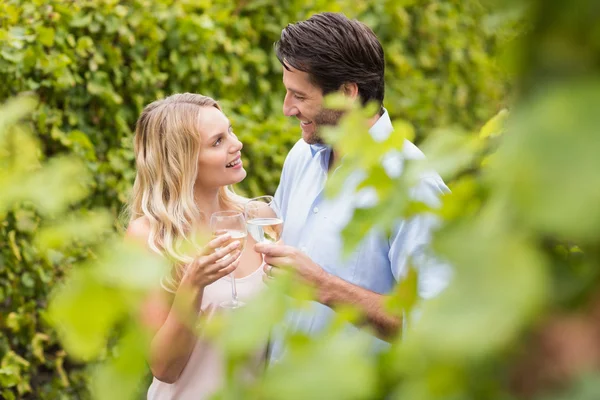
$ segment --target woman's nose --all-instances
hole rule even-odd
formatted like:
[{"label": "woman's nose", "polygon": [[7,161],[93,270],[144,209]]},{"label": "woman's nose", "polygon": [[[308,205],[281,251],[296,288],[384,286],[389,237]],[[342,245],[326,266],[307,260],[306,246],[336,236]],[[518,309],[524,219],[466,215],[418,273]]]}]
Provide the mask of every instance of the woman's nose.
[{"label": "woman's nose", "polygon": [[235,137],[232,148],[232,153],[234,153],[240,151],[243,147],[243,143],[236,137]]}]

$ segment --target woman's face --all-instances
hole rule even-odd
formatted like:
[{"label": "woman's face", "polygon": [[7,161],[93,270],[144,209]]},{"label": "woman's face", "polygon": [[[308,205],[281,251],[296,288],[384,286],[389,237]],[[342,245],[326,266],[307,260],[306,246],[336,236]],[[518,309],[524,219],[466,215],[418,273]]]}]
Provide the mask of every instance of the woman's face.
[{"label": "woman's face", "polygon": [[241,154],[242,144],[233,132],[230,122],[221,111],[214,107],[202,107],[200,115],[200,128],[201,144],[198,161],[198,171],[197,184],[207,188],[216,188],[241,182],[246,176],[246,172],[242,165]]}]

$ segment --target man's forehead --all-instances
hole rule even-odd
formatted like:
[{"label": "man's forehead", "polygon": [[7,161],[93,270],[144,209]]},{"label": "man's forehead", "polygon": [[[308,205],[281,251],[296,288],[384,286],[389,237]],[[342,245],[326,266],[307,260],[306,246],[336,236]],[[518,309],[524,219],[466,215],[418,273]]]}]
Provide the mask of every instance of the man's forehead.
[{"label": "man's forehead", "polygon": [[283,83],[287,90],[301,94],[319,89],[311,82],[308,73],[296,69],[288,70],[284,69],[283,76]]},{"label": "man's forehead", "polygon": [[300,72],[298,69],[291,64],[290,65],[289,61],[286,59],[283,60],[283,65],[284,69],[285,69],[291,72]]}]

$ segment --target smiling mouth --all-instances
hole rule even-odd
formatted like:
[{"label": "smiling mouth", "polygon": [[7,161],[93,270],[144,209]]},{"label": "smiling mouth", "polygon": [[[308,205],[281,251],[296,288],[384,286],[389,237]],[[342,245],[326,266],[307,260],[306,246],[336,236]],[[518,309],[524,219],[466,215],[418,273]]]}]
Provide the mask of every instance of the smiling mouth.
[{"label": "smiling mouth", "polygon": [[241,164],[242,161],[241,158],[239,158],[234,161],[226,165],[226,168],[231,168],[236,166],[240,164]]},{"label": "smiling mouth", "polygon": [[300,121],[300,122],[302,126],[307,126],[312,124],[312,121],[308,122]]}]

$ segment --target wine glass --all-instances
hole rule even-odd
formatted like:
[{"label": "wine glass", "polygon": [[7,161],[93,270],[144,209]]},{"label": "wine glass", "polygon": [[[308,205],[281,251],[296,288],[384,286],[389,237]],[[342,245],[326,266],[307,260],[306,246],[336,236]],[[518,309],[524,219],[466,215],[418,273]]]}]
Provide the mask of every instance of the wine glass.
[{"label": "wine glass", "polygon": [[[246,204],[244,208],[244,213],[248,231],[253,239],[257,243],[277,243],[281,238],[283,227],[283,221],[280,210],[273,196],[266,195],[250,199]],[[271,338],[269,337],[267,348],[267,361],[270,357]],[[269,271],[267,271],[267,277],[272,278]],[[264,265],[264,253],[262,256]]]},{"label": "wine glass", "polygon": [[280,240],[283,229],[283,222],[279,208],[274,200],[273,196],[261,196],[249,200],[245,206],[244,212],[248,231],[254,240],[258,243],[275,243]]},{"label": "wine glass", "polygon": [[[244,216],[241,212],[233,211],[220,211],[212,214],[210,220],[210,225],[213,237],[220,236],[227,233],[232,238],[222,245],[221,249],[236,240],[240,242],[238,249],[240,252],[240,257],[245,245],[247,236],[247,230]],[[232,295],[231,300],[224,301],[219,305],[223,308],[230,309],[240,308],[246,304],[239,300],[238,301],[237,290],[233,271],[230,275]],[[224,258],[231,257],[228,253]]]}]

